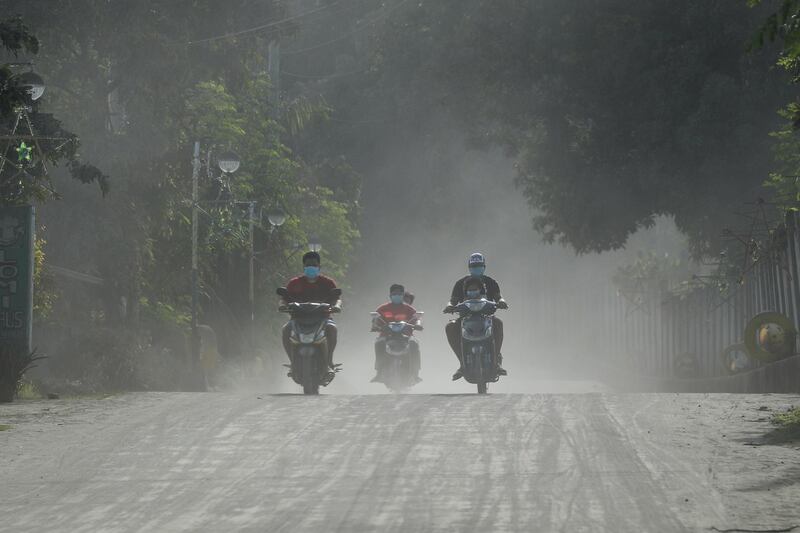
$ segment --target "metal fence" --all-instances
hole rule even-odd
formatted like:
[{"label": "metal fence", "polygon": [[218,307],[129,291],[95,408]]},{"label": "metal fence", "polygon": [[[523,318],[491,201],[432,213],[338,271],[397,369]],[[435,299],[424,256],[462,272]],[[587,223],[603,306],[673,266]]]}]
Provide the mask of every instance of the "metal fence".
[{"label": "metal fence", "polygon": [[785,236],[777,250],[771,252],[769,257],[755,262],[743,275],[741,282],[723,291],[716,285],[701,286],[681,294],[673,294],[663,290],[644,289],[634,299],[617,293],[603,315],[608,315],[611,319],[605,319],[599,344],[611,347],[611,352],[633,365],[639,374],[657,377],[673,377],[676,373],[676,360],[694,359],[696,377],[708,378],[725,374],[721,353],[730,345],[743,342],[744,329],[751,318],[762,312],[773,311],[784,313],[800,331],[800,225],[794,213],[790,213],[785,219]]}]

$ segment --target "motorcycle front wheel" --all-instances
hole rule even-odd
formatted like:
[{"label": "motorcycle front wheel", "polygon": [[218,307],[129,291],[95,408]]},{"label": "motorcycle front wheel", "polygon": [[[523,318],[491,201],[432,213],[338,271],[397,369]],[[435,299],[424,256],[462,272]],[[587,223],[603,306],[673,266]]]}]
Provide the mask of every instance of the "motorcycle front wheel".
[{"label": "motorcycle front wheel", "polygon": [[313,364],[313,358],[306,356],[303,359],[303,391],[305,395],[319,395],[319,385],[316,379],[316,370]]}]

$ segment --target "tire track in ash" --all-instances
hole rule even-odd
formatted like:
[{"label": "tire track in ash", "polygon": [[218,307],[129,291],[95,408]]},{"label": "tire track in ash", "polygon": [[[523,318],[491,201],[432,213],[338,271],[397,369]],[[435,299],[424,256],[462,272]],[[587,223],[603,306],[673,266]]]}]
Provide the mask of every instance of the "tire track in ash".
[{"label": "tire track in ash", "polygon": [[599,531],[609,530],[646,532],[681,531],[687,530],[675,514],[663,503],[667,496],[654,480],[651,472],[638,456],[636,448],[627,436],[622,433],[618,424],[607,408],[604,397],[599,395],[581,395],[576,401],[562,407],[564,413],[571,413],[560,420],[565,424],[564,430],[570,434],[570,448],[574,455],[575,465],[580,471],[580,483],[572,497],[569,512],[564,518],[561,530],[566,531],[581,527]]}]

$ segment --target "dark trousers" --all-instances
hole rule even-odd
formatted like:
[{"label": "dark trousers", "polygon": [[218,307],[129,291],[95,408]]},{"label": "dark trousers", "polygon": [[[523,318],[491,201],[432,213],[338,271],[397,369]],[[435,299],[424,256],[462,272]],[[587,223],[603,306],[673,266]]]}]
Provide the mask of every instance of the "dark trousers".
[{"label": "dark trousers", "polygon": [[[327,358],[329,367],[333,365],[333,353],[336,347],[338,336],[338,332],[334,323],[328,322],[325,328],[328,350]],[[283,327],[282,336],[283,345],[287,355],[291,358],[291,343],[290,339],[291,329],[290,323],[288,323]]]},{"label": "dark trousers", "polygon": [[[375,369],[379,374],[383,368],[385,368],[388,360],[388,356],[386,353],[386,339],[382,337],[375,341],[375,353],[376,357],[375,364]],[[421,365],[421,361],[419,343],[413,338],[409,339],[410,347],[410,370],[414,375],[418,375]]]},{"label": "dark trousers", "polygon": [[[461,363],[461,318],[450,321],[446,326],[446,335],[451,348]],[[504,332],[502,322],[499,318],[492,316],[493,326],[493,332],[495,347],[498,354],[501,353]]]}]

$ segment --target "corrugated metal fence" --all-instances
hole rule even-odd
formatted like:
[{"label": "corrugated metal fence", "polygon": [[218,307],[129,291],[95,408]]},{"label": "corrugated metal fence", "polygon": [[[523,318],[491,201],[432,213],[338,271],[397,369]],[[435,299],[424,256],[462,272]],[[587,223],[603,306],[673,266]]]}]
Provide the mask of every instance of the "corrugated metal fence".
[{"label": "corrugated metal fence", "polygon": [[602,327],[596,331],[598,344],[610,347],[612,355],[634,366],[637,372],[643,375],[657,377],[672,377],[676,375],[676,359],[694,359],[696,366],[696,377],[716,377],[725,374],[721,354],[730,345],[742,342],[745,326],[750,319],[761,312],[776,311],[785,314],[800,331],[800,229],[797,216],[792,213],[786,218],[785,239],[769,256],[758,261],[744,274],[741,282],[723,291],[715,284],[698,287],[679,296],[665,291],[643,290],[633,298],[619,293],[612,295],[610,305],[603,314]]}]

